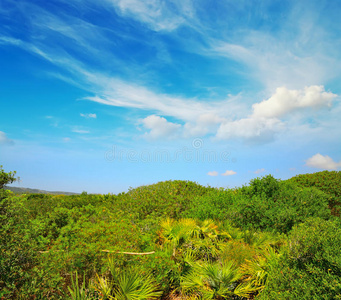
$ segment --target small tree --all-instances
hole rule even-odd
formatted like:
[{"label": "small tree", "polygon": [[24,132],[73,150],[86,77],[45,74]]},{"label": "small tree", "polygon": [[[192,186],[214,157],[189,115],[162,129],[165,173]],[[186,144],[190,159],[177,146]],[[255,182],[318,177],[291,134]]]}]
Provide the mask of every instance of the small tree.
[{"label": "small tree", "polygon": [[17,180],[15,177],[16,171],[7,173],[3,170],[2,165],[0,165],[0,190],[5,188],[4,187],[8,184],[10,184]]},{"label": "small tree", "polygon": [[[3,170],[2,165],[0,165],[0,200],[6,198],[6,193],[4,189],[6,185],[12,183],[18,179],[15,177],[16,171],[7,173]],[[1,207],[2,205],[0,203],[0,210],[1,212]]]}]

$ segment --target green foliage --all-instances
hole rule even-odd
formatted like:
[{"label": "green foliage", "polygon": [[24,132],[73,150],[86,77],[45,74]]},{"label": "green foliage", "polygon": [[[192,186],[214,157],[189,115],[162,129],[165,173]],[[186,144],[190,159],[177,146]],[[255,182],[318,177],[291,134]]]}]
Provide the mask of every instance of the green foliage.
[{"label": "green foliage", "polygon": [[244,229],[250,229],[274,231],[285,233],[289,232],[295,224],[299,224],[309,217],[319,217],[325,219],[331,218],[331,214],[328,206],[328,196],[315,188],[307,188],[299,187],[293,183],[287,182],[280,182],[270,175],[259,179],[259,178],[252,180],[249,186],[234,190],[214,191],[203,196],[194,198],[192,204],[187,213],[188,217],[203,219],[210,218],[221,221],[228,219],[232,221],[234,225]]},{"label": "green foliage", "polygon": [[234,291],[242,277],[237,268],[232,263],[226,262],[220,263],[216,262],[216,263],[203,262],[194,264],[192,270],[181,279],[181,287],[184,294],[194,295],[201,299],[222,299],[231,298],[235,295]]},{"label": "green foliage", "polygon": [[226,219],[227,213],[234,202],[239,202],[239,198],[241,197],[241,193],[239,193],[235,190],[214,190],[209,192],[202,196],[193,197],[187,210],[183,212],[182,216],[203,220],[208,219],[219,220],[221,221]]},{"label": "green foliage", "polygon": [[341,255],[340,251],[341,239],[341,229],[340,224],[332,221],[327,221],[316,218],[306,220],[308,221],[294,228],[289,237],[288,242],[284,248],[281,256],[273,258],[269,263],[271,266],[265,290],[259,295],[258,299],[341,299]]},{"label": "green foliage", "polygon": [[[281,181],[269,176],[251,180],[250,185],[237,189],[216,189],[202,186],[190,181],[167,181],[152,185],[140,187],[118,195],[51,195],[31,194],[16,196],[9,191],[0,190],[0,299],[70,299],[135,299],[165,299],[171,295],[185,299],[317,299],[337,299],[340,295],[340,225],[330,213],[330,208],[335,211],[340,188],[339,172],[322,173],[302,183],[304,178]],[[1,168],[0,175],[3,184],[13,182],[15,173],[5,173]],[[76,274],[83,274],[82,279]]]},{"label": "green foliage", "polygon": [[15,176],[16,174],[16,172],[10,172],[6,173],[3,169],[1,164],[0,166],[0,190],[4,189],[4,187],[8,184],[10,184],[17,180]]},{"label": "green foliage", "polygon": [[304,174],[298,175],[290,179],[289,181],[293,182],[303,187],[315,187],[320,190],[324,192],[328,195],[328,200],[330,209],[332,210],[332,214],[337,216],[341,216],[341,171],[324,171],[311,174]]},{"label": "green foliage", "polygon": [[113,277],[113,296],[109,296],[110,299],[121,300],[131,299],[132,300],[147,300],[158,299],[162,295],[162,291],[158,291],[157,286],[153,278],[148,274],[144,274],[140,271],[134,270],[125,270],[124,272],[120,271],[112,271],[111,273]]},{"label": "green foliage", "polygon": [[119,194],[115,201],[114,205],[118,205],[126,212],[132,213],[137,219],[156,218],[160,220],[165,217],[174,218],[180,217],[182,212],[186,210],[193,197],[197,196],[201,196],[215,189],[208,187],[204,187],[193,182],[189,181],[182,181],[177,180],[173,181],[168,181],[162,182],[152,185],[139,187],[135,189],[131,189],[128,193]]},{"label": "green foliage", "polygon": [[241,188],[242,193],[252,197],[253,196],[261,196],[264,198],[276,198],[281,189],[280,185],[280,181],[276,179],[271,175],[268,175],[261,178],[256,178],[251,180],[249,186],[245,186]]},{"label": "green foliage", "polygon": [[71,297],[72,300],[85,300],[89,299],[85,284],[85,275],[83,278],[82,284],[83,285],[79,286],[78,278],[78,274],[79,273],[75,272],[75,281],[72,276],[71,278],[72,284],[72,288],[70,287],[68,287]]},{"label": "green foliage", "polygon": [[234,203],[230,210],[231,218],[237,226],[245,228],[253,228],[261,230],[273,230],[284,233],[289,232],[293,226],[302,222],[309,217],[319,217],[328,220],[331,216],[328,206],[328,200],[325,194],[313,188],[301,188],[286,182],[280,182],[272,197],[268,197],[266,193],[255,193],[251,192],[250,196],[241,198],[241,203]]}]

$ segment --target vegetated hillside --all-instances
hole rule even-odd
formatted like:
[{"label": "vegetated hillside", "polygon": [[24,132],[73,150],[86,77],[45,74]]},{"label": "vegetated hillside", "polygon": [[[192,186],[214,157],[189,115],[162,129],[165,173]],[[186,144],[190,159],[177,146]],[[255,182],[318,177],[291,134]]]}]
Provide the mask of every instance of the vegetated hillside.
[{"label": "vegetated hillside", "polygon": [[188,181],[168,181],[141,187],[116,195],[46,195],[42,194],[14,195],[7,191],[0,191],[0,298],[9,299],[126,299],[339,299],[341,295],[341,227],[339,218],[331,214],[329,193],[323,192],[323,183],[319,188],[299,185],[293,180],[281,181],[269,176],[252,180],[248,186],[235,189],[218,189],[207,187]]},{"label": "vegetated hillside", "polygon": [[37,189],[26,188],[20,187],[6,186],[5,189],[8,190],[12,191],[15,194],[20,194],[18,195],[25,194],[45,194],[62,195],[74,195],[78,193],[69,192],[57,191],[48,191]]},{"label": "vegetated hillside", "polygon": [[324,171],[316,173],[298,175],[290,179],[289,181],[293,182],[303,187],[315,187],[320,190],[328,194],[329,200],[329,206],[333,214],[340,216],[341,214],[340,208],[341,202],[341,171]]}]

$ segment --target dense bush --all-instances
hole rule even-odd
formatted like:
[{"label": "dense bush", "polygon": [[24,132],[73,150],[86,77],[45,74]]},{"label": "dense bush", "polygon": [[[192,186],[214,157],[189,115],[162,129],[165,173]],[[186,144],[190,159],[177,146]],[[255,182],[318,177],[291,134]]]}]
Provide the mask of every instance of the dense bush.
[{"label": "dense bush", "polygon": [[157,218],[165,217],[176,218],[180,217],[181,213],[187,209],[194,196],[201,196],[214,189],[210,187],[205,187],[190,181],[184,181],[176,180],[174,181],[167,181],[152,185],[139,187],[131,190],[127,193],[119,194],[115,201],[115,205],[118,205],[127,212],[135,214],[136,217],[140,219],[144,219],[148,217]]},{"label": "dense bush", "polygon": [[341,171],[324,171],[311,174],[304,174],[298,175],[290,179],[289,181],[293,182],[301,186],[306,187],[315,187],[324,192],[328,195],[329,206],[332,211],[332,214],[339,216],[341,216]]},{"label": "dense bush", "polygon": [[221,221],[227,219],[227,214],[230,208],[234,202],[240,202],[239,198],[243,196],[235,190],[227,190],[221,189],[219,190],[210,191],[206,195],[193,197],[187,210],[181,214],[185,217],[196,218],[200,220],[211,219],[217,220]]},{"label": "dense bush", "polygon": [[294,299],[301,299],[305,300],[316,299],[341,299],[341,255],[340,251],[341,239],[341,230],[340,223],[313,218],[294,228],[289,237],[288,242],[284,248],[281,256],[275,258],[270,263],[272,267],[269,272],[269,277],[265,289],[257,299]]},{"label": "dense bush", "polygon": [[[108,295],[122,299],[132,292],[138,299],[180,297],[187,299],[201,298],[210,299],[327,299],[338,299],[340,292],[340,226],[330,212],[331,197],[337,197],[339,188],[334,186],[330,195],[324,185],[312,187],[308,184],[297,184],[296,180],[283,181],[267,176],[251,180],[250,185],[235,189],[218,189],[202,186],[190,181],[167,181],[148,186],[139,187],[117,195],[92,195],[85,193],[70,196],[31,194],[17,196],[0,188],[0,299],[67,299],[72,295],[86,299],[107,299]],[[15,180],[14,173],[6,173],[0,168],[0,180],[2,186]],[[333,184],[340,186],[340,182],[334,179]],[[288,234],[288,243],[284,242]]]},{"label": "dense bush", "polygon": [[303,222],[306,218],[313,217],[319,217],[323,219],[327,219],[331,218],[331,214],[328,208],[328,196],[324,193],[315,188],[303,188],[289,182],[281,182],[270,175],[260,179],[258,178],[251,181],[249,186],[234,190],[218,190],[208,193],[201,197],[196,197],[191,201],[191,206],[186,213],[187,216],[202,219],[210,218],[221,221],[227,219],[231,220],[236,226],[246,229],[268,230],[270,231],[274,230],[283,233],[289,232],[294,225]]}]

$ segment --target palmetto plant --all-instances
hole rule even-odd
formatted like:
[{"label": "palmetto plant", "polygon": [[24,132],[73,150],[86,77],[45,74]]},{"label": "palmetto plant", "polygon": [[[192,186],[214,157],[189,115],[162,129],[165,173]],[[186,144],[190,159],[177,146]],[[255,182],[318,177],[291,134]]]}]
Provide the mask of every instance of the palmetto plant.
[{"label": "palmetto plant", "polygon": [[140,272],[135,272],[132,270],[126,270],[124,271],[115,271],[112,280],[102,277],[98,277],[94,284],[94,288],[99,294],[101,300],[146,300],[159,299],[163,292],[157,290],[157,286],[153,279],[150,275],[145,275]]},{"label": "palmetto plant", "polygon": [[167,219],[160,224],[162,229],[160,234],[161,242],[163,248],[171,247],[172,251],[172,256],[175,258],[179,253],[183,253],[189,250],[192,250],[202,256],[208,255],[213,256],[217,255],[219,247],[221,241],[232,237],[226,232],[219,230],[218,226],[211,220],[199,221],[191,219],[185,219],[177,220]]},{"label": "palmetto plant", "polygon": [[146,300],[159,299],[162,294],[162,292],[158,290],[157,285],[154,280],[150,274],[144,274],[140,271],[133,269],[128,268],[124,270],[117,269],[112,258],[108,260],[109,262],[110,275],[111,279],[105,277],[101,277],[97,275],[97,279],[94,283],[94,288],[99,294],[102,300]]},{"label": "palmetto plant", "polygon": [[226,262],[222,263],[218,262],[213,263],[207,262],[202,262],[195,265],[190,273],[182,277],[181,284],[181,288],[184,294],[194,295],[200,299],[232,299],[232,297],[246,295],[252,290],[247,290],[247,286],[244,285],[238,289],[237,286],[242,278],[242,274],[238,270],[232,263]]},{"label": "palmetto plant", "polygon": [[109,299],[113,290],[113,282],[109,279],[105,277],[100,277],[97,273],[96,275],[96,280],[93,284],[94,289],[99,293],[100,299],[101,300]]},{"label": "palmetto plant", "polygon": [[274,233],[268,232],[256,232],[251,230],[245,230],[244,232],[243,230],[241,237],[244,241],[245,242],[254,248],[259,250],[263,250],[267,249],[271,246],[276,248],[280,246],[283,242],[283,236]]},{"label": "palmetto plant", "polygon": [[83,281],[81,286],[79,288],[78,275],[77,270],[75,273],[75,279],[74,281],[72,276],[71,278],[72,288],[68,287],[71,297],[72,300],[86,300],[90,299],[87,292],[85,285],[85,274],[83,277]]},{"label": "palmetto plant", "polygon": [[109,299],[120,300],[140,300],[159,299],[163,292],[158,291],[156,285],[154,281],[150,275],[144,275],[144,277],[141,273],[130,271],[126,271],[114,275],[114,284],[113,293],[114,295],[109,297]]}]

